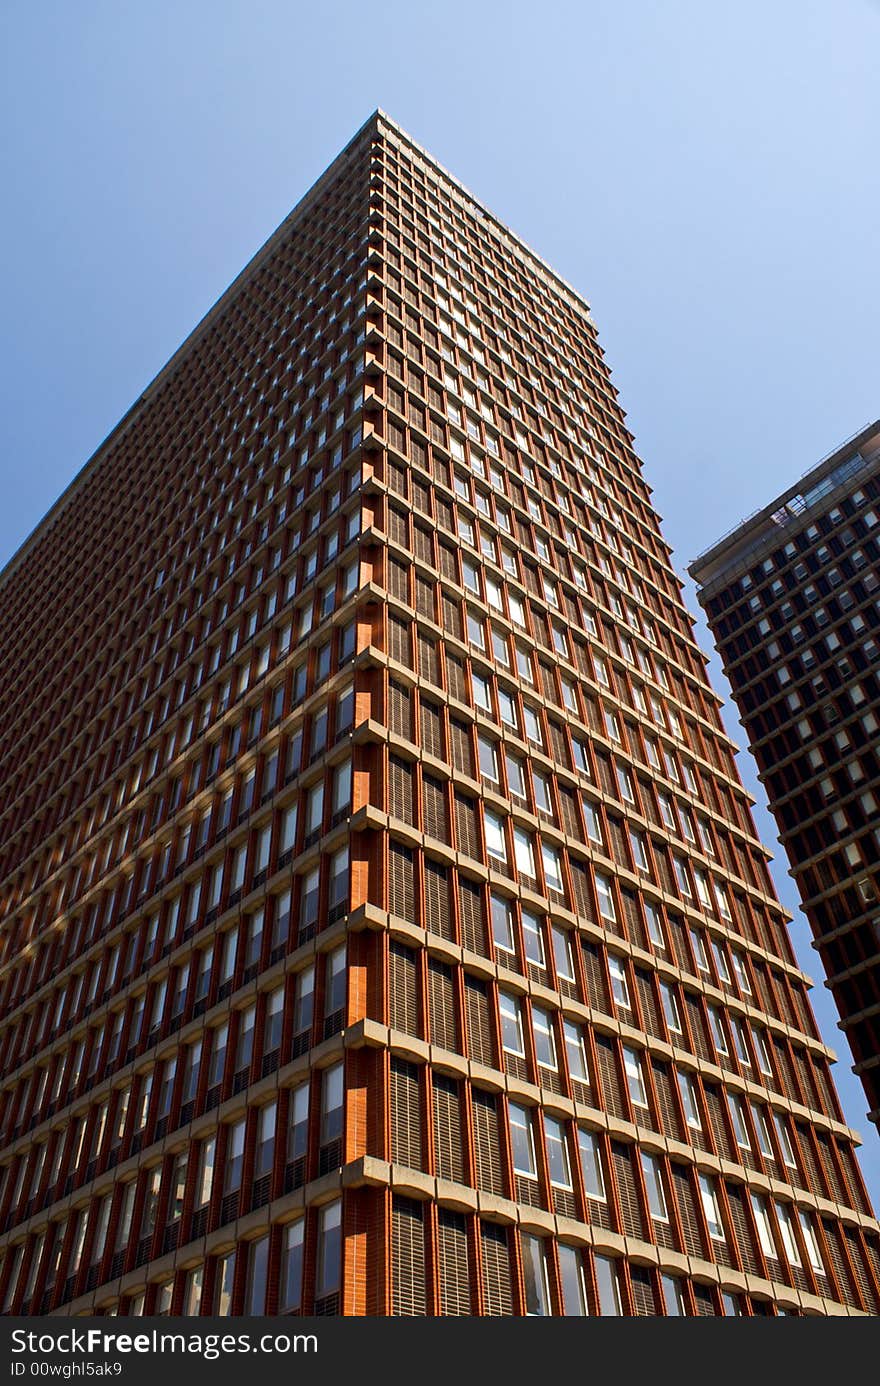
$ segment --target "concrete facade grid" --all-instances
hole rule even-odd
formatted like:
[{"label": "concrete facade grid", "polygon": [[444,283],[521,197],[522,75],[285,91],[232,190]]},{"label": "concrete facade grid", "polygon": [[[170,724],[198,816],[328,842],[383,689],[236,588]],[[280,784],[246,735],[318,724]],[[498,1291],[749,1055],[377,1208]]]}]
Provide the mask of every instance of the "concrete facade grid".
[{"label": "concrete facade grid", "polygon": [[808,997],[669,556],[585,303],[380,113],[376,113],[160,375],[0,578],[0,610],[11,634],[2,666],[4,759],[0,857],[5,903],[0,970],[0,1304],[4,1313],[639,1314],[878,1313],[880,1242]]}]

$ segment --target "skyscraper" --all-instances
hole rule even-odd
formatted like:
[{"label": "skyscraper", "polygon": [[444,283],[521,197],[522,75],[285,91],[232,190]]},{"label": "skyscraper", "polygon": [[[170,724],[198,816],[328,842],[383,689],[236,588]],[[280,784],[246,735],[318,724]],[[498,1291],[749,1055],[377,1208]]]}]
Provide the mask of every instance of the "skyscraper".
[{"label": "skyscraper", "polygon": [[729,534],[690,567],[705,607],[813,934],[868,1103],[870,1121],[880,1123],[880,667],[880,539],[880,424],[878,420],[842,445],[785,492]]},{"label": "skyscraper", "polygon": [[380,112],[355,137],[149,387],[2,574],[3,881],[0,1306],[5,1312],[407,1314],[822,1314],[878,1311],[879,1239],[810,1006],[669,557],[584,301]]}]

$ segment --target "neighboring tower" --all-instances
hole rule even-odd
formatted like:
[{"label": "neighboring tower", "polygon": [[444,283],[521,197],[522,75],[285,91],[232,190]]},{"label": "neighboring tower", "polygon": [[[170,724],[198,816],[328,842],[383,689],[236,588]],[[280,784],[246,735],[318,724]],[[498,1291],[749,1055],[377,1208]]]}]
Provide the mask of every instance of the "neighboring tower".
[{"label": "neighboring tower", "polygon": [[3,939],[0,1044],[0,1309],[14,1313],[739,1314],[878,1312],[879,1238],[798,966],[654,510],[584,301],[379,112],[339,157],[126,416],[0,577]]},{"label": "neighboring tower", "polygon": [[689,567],[725,668],[813,934],[868,1103],[870,1121],[880,1124],[880,522],[880,424],[877,420],[840,447],[772,503],[739,526]]}]

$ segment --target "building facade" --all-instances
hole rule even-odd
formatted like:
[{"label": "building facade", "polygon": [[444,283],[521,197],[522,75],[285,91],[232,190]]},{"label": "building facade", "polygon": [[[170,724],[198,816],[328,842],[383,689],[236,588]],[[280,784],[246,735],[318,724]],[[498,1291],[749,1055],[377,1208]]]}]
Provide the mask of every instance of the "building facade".
[{"label": "building facade", "polygon": [[781,496],[726,537],[691,566],[745,728],[840,1017],[866,1096],[870,1121],[880,1123],[880,633],[880,421],[876,421],[830,455]]},{"label": "building facade", "polygon": [[2,1025],[0,1029],[0,1308],[4,1313],[429,1315],[878,1313],[879,1237],[819,1035],[700,653],[585,302],[380,112],[374,115],[179,350],[2,574]]}]

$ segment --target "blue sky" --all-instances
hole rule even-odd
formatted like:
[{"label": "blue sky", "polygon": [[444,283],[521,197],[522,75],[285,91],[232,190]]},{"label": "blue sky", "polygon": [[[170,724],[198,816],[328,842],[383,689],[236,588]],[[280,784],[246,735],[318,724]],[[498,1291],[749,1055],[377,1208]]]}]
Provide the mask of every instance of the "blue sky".
[{"label": "blue sky", "polygon": [[[0,223],[5,327],[0,378],[0,565],[8,559],[74,474],[202,315],[374,107],[382,106],[588,298],[679,568],[880,411],[876,368],[879,107],[876,80],[880,9],[876,0],[743,0],[725,7],[700,0],[581,0],[580,4],[450,0],[441,8],[389,0],[316,6],[281,0],[153,0],[152,4],[7,0],[0,16],[0,170],[6,211]],[[820,985],[812,995],[824,1036],[844,1057],[835,1072],[849,1122],[866,1135],[861,1164],[880,1208],[880,1140],[866,1125],[861,1087],[852,1077],[831,1001]],[[796,917],[794,936],[802,964],[819,980],[805,921]],[[776,862],[776,887],[793,912],[797,902],[783,865]],[[750,759],[743,754],[740,770],[758,796]],[[764,841],[775,843],[772,823],[758,814]]]}]

